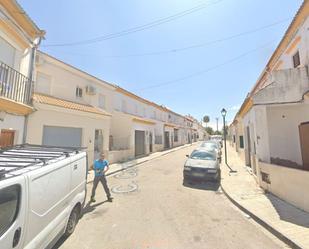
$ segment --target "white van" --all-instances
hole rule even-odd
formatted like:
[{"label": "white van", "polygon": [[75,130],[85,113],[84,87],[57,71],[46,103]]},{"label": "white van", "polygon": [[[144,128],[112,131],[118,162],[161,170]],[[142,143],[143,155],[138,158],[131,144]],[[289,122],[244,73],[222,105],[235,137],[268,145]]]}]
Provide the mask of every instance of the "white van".
[{"label": "white van", "polygon": [[46,146],[28,145],[19,145],[12,148],[0,150],[0,249],[20,249],[18,248],[35,249],[48,248],[54,243],[63,235],[69,236],[74,230],[82,211],[86,195],[87,157],[86,153],[72,148],[63,148]]}]

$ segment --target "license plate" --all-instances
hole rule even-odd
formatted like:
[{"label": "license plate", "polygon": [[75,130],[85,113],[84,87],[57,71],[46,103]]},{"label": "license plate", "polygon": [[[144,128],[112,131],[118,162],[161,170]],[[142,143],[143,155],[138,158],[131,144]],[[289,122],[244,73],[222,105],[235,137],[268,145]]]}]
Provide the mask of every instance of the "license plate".
[{"label": "license plate", "polygon": [[193,172],[192,175],[198,177],[202,177],[205,175],[203,173]]},{"label": "license plate", "polygon": [[214,169],[210,169],[209,168],[208,173],[216,173],[216,170]]}]

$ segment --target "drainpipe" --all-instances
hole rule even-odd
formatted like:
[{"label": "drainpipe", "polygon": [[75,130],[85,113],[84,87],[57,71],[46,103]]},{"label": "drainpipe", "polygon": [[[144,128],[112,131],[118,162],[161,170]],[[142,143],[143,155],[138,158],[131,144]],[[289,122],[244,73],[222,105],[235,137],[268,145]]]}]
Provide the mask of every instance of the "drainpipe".
[{"label": "drainpipe", "polygon": [[[39,37],[37,43],[33,42],[33,45],[31,49],[31,55],[29,68],[28,72],[28,76],[30,80],[30,85],[31,83],[29,90],[30,93],[28,94],[32,94],[34,88],[33,81],[34,67],[35,63],[35,59],[36,51],[40,44],[42,40],[42,37]],[[24,127],[22,143],[26,143],[27,132],[28,126],[28,118],[29,114],[25,116]],[[31,102],[32,104],[32,100],[31,98]],[[32,99],[32,96],[31,97]]]}]

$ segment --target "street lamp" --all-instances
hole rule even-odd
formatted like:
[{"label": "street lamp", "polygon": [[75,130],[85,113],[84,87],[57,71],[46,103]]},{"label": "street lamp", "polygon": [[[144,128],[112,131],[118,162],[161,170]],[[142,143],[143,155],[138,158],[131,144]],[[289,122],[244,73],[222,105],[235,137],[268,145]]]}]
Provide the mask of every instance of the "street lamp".
[{"label": "street lamp", "polygon": [[223,129],[224,141],[225,157],[225,164],[228,165],[227,162],[227,155],[226,140],[226,131],[225,118],[227,113],[226,109],[223,108],[221,111],[221,114],[223,118]]}]

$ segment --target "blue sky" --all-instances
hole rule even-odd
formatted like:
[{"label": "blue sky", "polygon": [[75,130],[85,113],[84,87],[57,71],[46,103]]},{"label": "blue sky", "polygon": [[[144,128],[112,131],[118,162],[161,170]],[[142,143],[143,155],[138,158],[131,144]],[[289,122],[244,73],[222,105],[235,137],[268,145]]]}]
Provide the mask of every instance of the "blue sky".
[{"label": "blue sky", "polygon": [[[109,82],[114,83],[150,100],[168,107],[181,114],[190,114],[200,119],[206,114],[210,116],[212,127],[215,123],[215,118],[220,116],[220,111],[224,106],[228,111],[227,121],[231,121],[236,113],[238,108],[258,77],[302,2],[301,0],[186,0],[90,0],[86,1],[76,0],[46,0],[42,1],[18,0],[21,5],[41,29],[47,30],[46,39],[42,44],[41,50]],[[196,11],[165,23],[131,34],[86,45],[47,47],[44,45],[77,42],[114,33],[146,24],[201,5],[206,4]],[[258,31],[226,40],[224,38],[263,27],[273,23],[277,24]],[[200,44],[205,45],[179,51],[175,49],[194,46]]]}]

